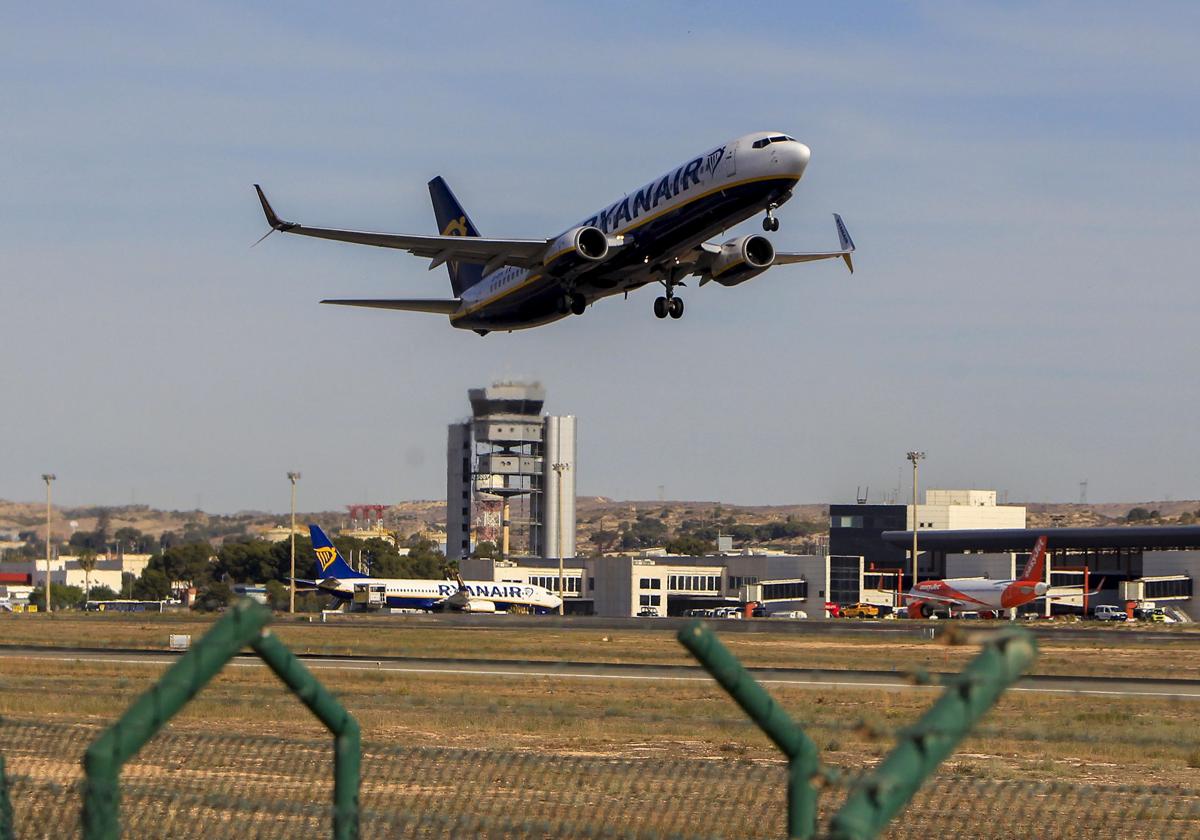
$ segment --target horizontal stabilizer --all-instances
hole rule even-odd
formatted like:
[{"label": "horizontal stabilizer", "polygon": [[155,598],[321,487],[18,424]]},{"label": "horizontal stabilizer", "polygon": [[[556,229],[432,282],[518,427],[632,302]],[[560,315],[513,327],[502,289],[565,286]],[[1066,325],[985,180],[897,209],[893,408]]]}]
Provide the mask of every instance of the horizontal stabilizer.
[{"label": "horizontal stabilizer", "polygon": [[326,304],[421,312],[450,315],[458,311],[462,303],[461,299],[328,299],[320,301]]}]

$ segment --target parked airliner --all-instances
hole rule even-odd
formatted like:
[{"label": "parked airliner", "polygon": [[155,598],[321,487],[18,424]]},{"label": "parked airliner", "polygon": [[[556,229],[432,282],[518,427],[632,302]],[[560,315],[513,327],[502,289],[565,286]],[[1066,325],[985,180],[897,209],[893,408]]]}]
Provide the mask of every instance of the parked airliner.
[{"label": "parked airliner", "polygon": [[469,612],[495,612],[504,610],[525,609],[540,614],[556,612],[561,604],[560,598],[543,587],[528,584],[488,581],[465,581],[373,578],[353,570],[320,527],[310,523],[310,534],[316,559],[313,580],[296,580],[299,585],[311,587],[345,602],[353,601],[356,590],[369,598],[373,591],[382,596],[381,601],[389,607],[405,607],[429,610],[451,610]]},{"label": "parked airliner", "polygon": [[[1013,609],[1046,596],[1049,584],[1044,580],[1047,537],[1043,534],[1037,540],[1020,577],[1015,579],[995,580],[979,577],[921,581],[903,596],[909,600],[908,615],[914,618],[929,618],[940,606],[950,610],[982,611],[998,613],[1002,610]],[[1094,595],[1102,588],[1103,581],[1100,588],[1087,594]]]},{"label": "parked airliner", "polygon": [[441,176],[428,183],[440,236],[389,234],[312,227],[279,219],[259,185],[254,185],[271,230],[301,235],[402,250],[431,261],[430,269],[446,264],[454,297],[442,299],[326,299],[321,303],[445,314],[453,326],[485,334],[496,329],[509,331],[539,326],[585,310],[597,300],[658,282],[664,293],[655,299],[653,309],[657,318],[681,318],[685,307],[676,290],[690,274],[698,277],[701,287],[711,280],[728,287],[737,285],[776,265],[841,258],[852,273],[854,244],[840,216],[834,214],[840,249],[821,252],[781,252],[763,235],[745,235],[717,244],[708,239],[764,211],[763,230],[778,231],[779,221],[774,212],[791,197],[810,160],[810,147],[779,132],[755,132],[719,145],[683,163],[549,239],[496,239],[483,237]]}]

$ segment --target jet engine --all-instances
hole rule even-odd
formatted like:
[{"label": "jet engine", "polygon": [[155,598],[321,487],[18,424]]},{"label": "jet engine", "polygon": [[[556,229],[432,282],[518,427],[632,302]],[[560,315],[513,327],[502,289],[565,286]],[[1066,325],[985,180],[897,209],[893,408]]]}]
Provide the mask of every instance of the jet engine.
[{"label": "jet engine", "polygon": [[493,613],[497,612],[495,602],[485,599],[471,599],[466,602],[463,612],[480,613]]},{"label": "jet engine", "polygon": [[748,235],[722,243],[719,251],[713,258],[709,272],[712,279],[725,286],[735,286],[761,273],[771,266],[775,258],[775,250],[770,241],[761,235]]},{"label": "jet engine", "polygon": [[551,274],[560,275],[580,266],[601,261],[609,254],[609,237],[599,228],[592,226],[578,226],[564,233],[550,244],[543,259],[543,264]]}]

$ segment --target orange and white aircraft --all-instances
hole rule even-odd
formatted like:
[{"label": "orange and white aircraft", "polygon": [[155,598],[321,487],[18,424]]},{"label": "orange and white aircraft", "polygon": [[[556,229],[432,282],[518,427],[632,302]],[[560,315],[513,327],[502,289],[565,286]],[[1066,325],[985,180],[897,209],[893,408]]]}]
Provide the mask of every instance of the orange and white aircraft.
[{"label": "orange and white aircraft", "polygon": [[1003,609],[1015,608],[1046,595],[1048,584],[1044,581],[1047,538],[1043,534],[1037,540],[1020,578],[1012,580],[993,580],[985,578],[957,578],[923,581],[916,584],[904,597],[909,600],[908,613],[911,618],[929,618],[939,606],[950,609],[998,612]]}]

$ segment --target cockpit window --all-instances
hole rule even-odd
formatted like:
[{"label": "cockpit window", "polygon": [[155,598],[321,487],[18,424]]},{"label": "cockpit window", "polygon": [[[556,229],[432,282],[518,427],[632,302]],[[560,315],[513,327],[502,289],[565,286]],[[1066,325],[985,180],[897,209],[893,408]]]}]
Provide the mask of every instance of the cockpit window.
[{"label": "cockpit window", "polygon": [[765,146],[775,142],[782,142],[787,141],[796,142],[794,138],[784,135],[777,135],[759,139],[753,142],[752,147],[756,149],[765,147]]}]

